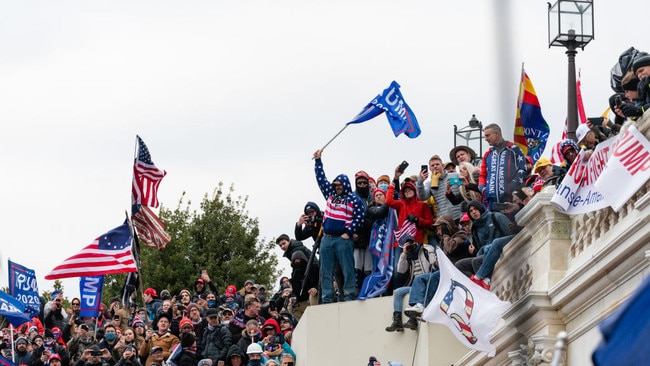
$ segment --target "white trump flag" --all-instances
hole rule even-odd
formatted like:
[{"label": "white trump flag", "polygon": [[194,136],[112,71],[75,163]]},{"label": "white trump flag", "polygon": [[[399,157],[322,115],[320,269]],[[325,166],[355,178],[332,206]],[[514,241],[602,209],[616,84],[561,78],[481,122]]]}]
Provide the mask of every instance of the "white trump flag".
[{"label": "white trump flag", "polygon": [[509,308],[510,303],[499,299],[494,293],[486,290],[474,283],[455,267],[440,248],[436,247],[440,271],[440,280],[438,288],[432,300],[423,312],[422,318],[426,321],[446,325],[461,343],[474,350],[487,352],[489,357],[493,357],[496,352],[495,347],[490,343],[490,339],[504,311]]}]

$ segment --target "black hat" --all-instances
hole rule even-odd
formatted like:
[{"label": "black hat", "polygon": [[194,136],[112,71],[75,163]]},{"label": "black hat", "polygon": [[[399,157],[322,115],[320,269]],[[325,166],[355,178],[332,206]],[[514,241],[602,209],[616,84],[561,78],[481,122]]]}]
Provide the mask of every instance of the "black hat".
[{"label": "black hat", "polygon": [[152,354],[158,351],[163,351],[163,348],[160,346],[153,346],[150,350],[150,354]]},{"label": "black hat", "polygon": [[121,302],[121,299],[118,297],[112,297],[110,300],[109,304],[111,304],[115,302]]},{"label": "black hat", "polygon": [[645,55],[637,56],[634,61],[632,65],[633,69],[633,71],[636,75],[637,70],[641,67],[646,66],[650,66],[650,55],[646,54]]},{"label": "black hat", "polygon": [[196,339],[196,338],[191,332],[189,333],[183,333],[182,332],[180,341],[181,343],[181,347],[185,348],[189,347],[193,345]]},{"label": "black hat", "polygon": [[160,312],[162,313],[158,314],[156,321],[156,323],[162,318],[166,318],[171,324],[172,319],[171,315],[165,312]]},{"label": "black hat", "polygon": [[219,315],[219,311],[217,309],[211,308],[209,308],[206,314],[206,318],[214,317],[218,317]]},{"label": "black hat", "polygon": [[43,336],[45,338],[54,338],[54,337],[53,333],[51,329],[47,328],[48,329],[45,329]]}]

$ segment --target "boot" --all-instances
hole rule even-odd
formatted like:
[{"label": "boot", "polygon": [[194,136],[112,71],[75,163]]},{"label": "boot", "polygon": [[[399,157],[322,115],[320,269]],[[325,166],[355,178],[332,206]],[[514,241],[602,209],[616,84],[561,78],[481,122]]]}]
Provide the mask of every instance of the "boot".
[{"label": "boot", "polygon": [[391,325],[385,328],[387,332],[392,332],[396,331],[401,332],[403,331],[402,314],[401,312],[394,312],[393,315],[393,321]]},{"label": "boot", "polygon": [[410,317],[409,317],[407,322],[403,324],[403,327],[413,330],[417,330],[419,323],[417,319],[418,318]]}]

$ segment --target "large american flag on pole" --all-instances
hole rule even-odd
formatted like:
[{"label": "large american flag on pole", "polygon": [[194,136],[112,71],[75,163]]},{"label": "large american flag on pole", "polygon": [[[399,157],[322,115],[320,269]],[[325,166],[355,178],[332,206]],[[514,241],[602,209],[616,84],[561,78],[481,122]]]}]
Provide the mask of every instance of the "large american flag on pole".
[{"label": "large american flag on pole", "polygon": [[163,170],[158,169],[152,161],[149,150],[141,138],[136,135],[138,147],[133,169],[132,194],[132,205],[144,205],[152,207],[158,207],[159,203],[157,196],[157,191],[161,180],[167,173]]},{"label": "large american flag on pole", "polygon": [[88,276],[100,276],[104,275],[137,271],[136,263],[131,250],[132,244],[132,237],[128,224],[126,223],[100,236],[78,253],[68,258],[46,275],[45,279],[50,280],[64,278]]}]

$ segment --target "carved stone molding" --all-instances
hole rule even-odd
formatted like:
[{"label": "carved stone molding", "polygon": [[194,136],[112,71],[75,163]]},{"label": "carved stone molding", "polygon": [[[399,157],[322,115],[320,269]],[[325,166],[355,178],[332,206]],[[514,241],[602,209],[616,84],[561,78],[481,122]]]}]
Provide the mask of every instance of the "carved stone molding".
[{"label": "carved stone molding", "polygon": [[[552,336],[531,336],[527,344],[521,344],[518,351],[513,351],[508,353],[512,366],[550,366],[555,353],[555,346],[556,338]],[[559,366],[563,366],[565,362],[565,354],[563,352]]]}]

